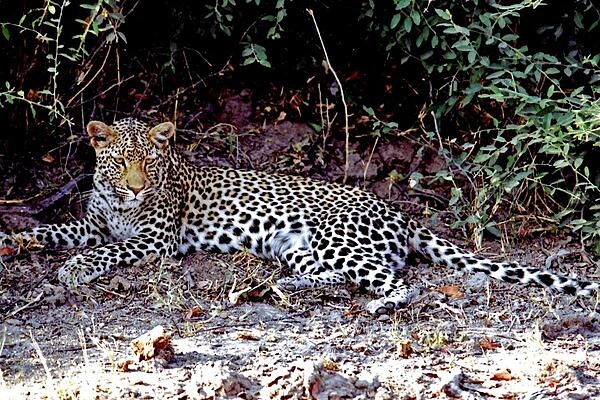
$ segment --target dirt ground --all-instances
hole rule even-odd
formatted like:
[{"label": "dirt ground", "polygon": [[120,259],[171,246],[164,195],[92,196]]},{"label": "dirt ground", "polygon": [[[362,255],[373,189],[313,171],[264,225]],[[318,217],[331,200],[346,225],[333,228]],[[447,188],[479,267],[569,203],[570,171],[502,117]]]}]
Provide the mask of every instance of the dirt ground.
[{"label": "dirt ground", "polygon": [[[269,285],[281,273],[280,268],[242,254],[227,256],[199,253],[177,261],[164,261],[129,267],[74,294],[67,294],[53,279],[60,257],[44,257],[36,253],[5,265],[3,274],[22,279],[11,287],[3,287],[0,302],[4,311],[0,359],[0,398],[91,398],[202,399],[225,398],[260,399],[372,399],[488,398],[513,399],[588,399],[600,397],[600,326],[595,302],[555,297],[540,289],[517,288],[489,281],[484,275],[465,275],[422,264],[406,274],[424,287],[421,296],[407,309],[391,316],[373,317],[362,309],[370,296],[348,287],[286,295],[269,289]],[[146,360],[132,352],[131,340],[160,325],[172,339],[173,357],[169,360],[159,356]]]},{"label": "dirt ground", "polygon": [[[465,275],[415,258],[406,272],[407,281],[419,284],[422,292],[408,308],[389,316],[373,317],[363,307],[373,297],[350,286],[285,294],[271,286],[287,270],[244,254],[220,255],[201,252],[178,260],[160,260],[124,268],[74,293],[68,293],[57,283],[56,272],[62,261],[79,250],[43,250],[5,257],[0,266],[0,398],[13,399],[113,399],[132,398],[157,399],[587,399],[600,398],[600,326],[597,299],[578,299],[554,295],[542,289],[517,287],[488,280],[483,274]],[[600,266],[575,243],[555,237],[548,237],[514,248],[501,247],[499,242],[485,242],[481,253],[495,259],[509,258],[579,276],[597,277]],[[239,135],[235,146],[252,167],[284,166],[300,174],[305,170],[294,161],[293,145],[303,140],[308,127],[285,123],[256,135]],[[393,148],[381,146],[367,169],[362,157],[355,157],[349,173],[356,178],[377,177],[392,153],[402,154],[403,146]],[[164,329],[161,352],[134,353],[133,339],[160,326]],[[38,223],[20,209],[1,215],[7,230]],[[382,180],[369,188],[394,201],[404,198]],[[439,221],[430,221],[416,216],[443,236],[459,243],[459,239]],[[340,169],[329,168],[330,176],[339,176]],[[216,164],[228,163],[218,158],[209,159]]]}]

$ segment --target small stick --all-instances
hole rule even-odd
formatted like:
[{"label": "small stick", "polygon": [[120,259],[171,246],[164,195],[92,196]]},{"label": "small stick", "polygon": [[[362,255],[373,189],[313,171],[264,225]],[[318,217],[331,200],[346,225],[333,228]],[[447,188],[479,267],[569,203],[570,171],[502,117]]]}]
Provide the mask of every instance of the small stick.
[{"label": "small stick", "polygon": [[349,166],[349,122],[348,109],[345,97],[343,88],[341,82],[330,61],[317,23],[313,13],[312,9],[307,9],[307,11],[311,17],[315,26],[317,34],[319,38],[324,54],[328,67],[331,71],[339,88],[340,92],[341,99],[344,108],[345,124],[344,128],[345,132],[345,157],[344,174],[344,178],[343,182],[346,183]]}]

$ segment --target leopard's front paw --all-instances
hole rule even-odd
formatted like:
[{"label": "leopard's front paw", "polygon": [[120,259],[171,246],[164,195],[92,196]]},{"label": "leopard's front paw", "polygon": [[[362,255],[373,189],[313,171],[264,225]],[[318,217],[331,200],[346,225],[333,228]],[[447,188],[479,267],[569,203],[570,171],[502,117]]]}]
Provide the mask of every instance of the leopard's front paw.
[{"label": "leopard's front paw", "polygon": [[374,315],[389,314],[394,312],[394,311],[406,308],[417,295],[419,291],[417,288],[411,287],[407,287],[398,289],[388,296],[373,300],[368,302],[365,308],[369,312]]},{"label": "leopard's front paw", "polygon": [[297,277],[285,277],[277,280],[276,285],[278,288],[284,291],[292,293],[297,291],[300,289],[297,281]]},{"label": "leopard's front paw", "polygon": [[105,269],[98,265],[88,256],[79,254],[67,260],[58,272],[58,280],[69,288],[76,288],[76,287],[89,282],[104,274],[105,273]]}]

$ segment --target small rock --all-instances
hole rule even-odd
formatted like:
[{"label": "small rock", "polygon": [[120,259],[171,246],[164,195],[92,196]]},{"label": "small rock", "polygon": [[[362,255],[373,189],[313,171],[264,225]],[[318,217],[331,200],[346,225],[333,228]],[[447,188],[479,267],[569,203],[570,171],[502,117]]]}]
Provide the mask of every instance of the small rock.
[{"label": "small rock", "polygon": [[137,357],[139,361],[146,361],[152,359],[154,359],[165,366],[174,358],[174,351],[170,336],[163,327],[159,325],[135,339],[131,341],[131,345],[133,352]]},{"label": "small rock", "polygon": [[467,291],[472,292],[479,292],[484,291],[489,283],[489,277],[485,273],[481,272],[476,273],[471,275],[467,275],[463,282],[463,286]]},{"label": "small rock", "polygon": [[378,316],[377,320],[381,322],[385,322],[390,321],[391,318],[389,314],[382,314]]},{"label": "small rock", "polygon": [[129,291],[131,287],[131,283],[125,278],[118,275],[115,275],[110,281],[109,285],[109,289],[110,289],[116,292],[127,292]]},{"label": "small rock", "polygon": [[263,386],[259,398],[264,399],[299,398],[309,398],[319,400],[352,399],[358,395],[359,391],[351,381],[346,377],[339,373],[331,371],[327,371],[322,362],[309,361],[299,360],[287,366],[281,367],[276,370],[268,377],[263,382]]},{"label": "small rock", "polygon": [[240,373],[233,371],[222,361],[217,361],[212,363],[198,364],[195,368],[185,389],[186,394],[192,399],[201,399],[228,398],[232,397],[243,398],[257,398],[258,385]]}]

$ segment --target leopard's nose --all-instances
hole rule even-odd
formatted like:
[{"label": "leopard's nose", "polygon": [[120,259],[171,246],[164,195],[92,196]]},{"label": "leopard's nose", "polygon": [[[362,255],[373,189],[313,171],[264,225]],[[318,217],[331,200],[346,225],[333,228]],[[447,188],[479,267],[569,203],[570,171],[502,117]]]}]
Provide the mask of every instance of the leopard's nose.
[{"label": "leopard's nose", "polygon": [[134,195],[137,195],[143,188],[143,186],[139,187],[135,187],[128,185],[128,189],[132,191]]}]

